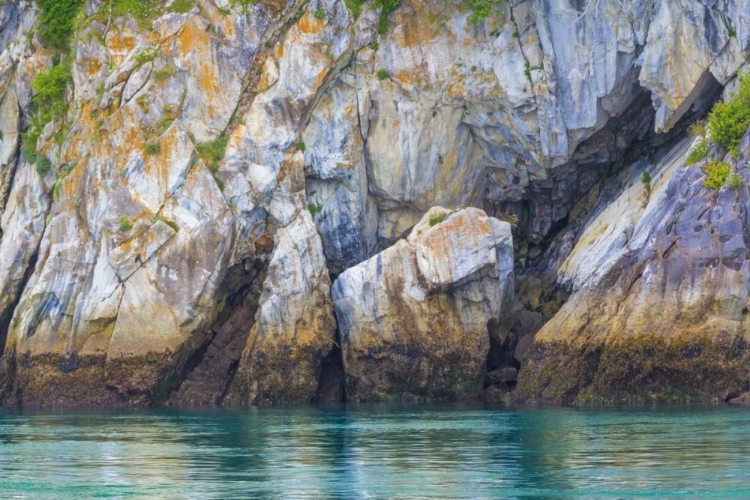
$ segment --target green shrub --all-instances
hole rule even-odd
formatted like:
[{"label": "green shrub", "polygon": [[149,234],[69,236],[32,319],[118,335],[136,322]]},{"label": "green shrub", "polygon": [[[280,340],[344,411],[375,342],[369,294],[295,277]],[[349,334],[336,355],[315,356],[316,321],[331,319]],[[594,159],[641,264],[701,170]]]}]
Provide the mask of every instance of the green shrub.
[{"label": "green shrub", "polygon": [[322,213],[323,206],[322,204],[318,202],[318,203],[309,202],[308,205],[308,209],[312,217],[315,218],[316,214],[321,213]]},{"label": "green shrub", "polygon": [[305,152],[306,148],[306,144],[302,141],[301,141],[297,143],[296,148],[298,150],[302,152]]},{"label": "green shrub", "polygon": [[353,18],[357,19],[361,12],[361,8],[365,0],[344,0],[345,5],[351,13]]},{"label": "green shrub", "polygon": [[646,185],[650,185],[651,181],[651,177],[649,172],[645,170],[643,170],[641,176],[641,180],[642,184]]},{"label": "green shrub", "polygon": [[739,87],[737,93],[728,101],[716,104],[711,111],[707,121],[711,141],[723,147],[735,157],[739,154],[738,148],[741,138],[750,127],[750,77],[743,75],[739,77]]},{"label": "green shrub", "polygon": [[377,30],[379,34],[384,34],[387,30],[389,21],[388,20],[390,14],[396,10],[400,5],[400,0],[375,0],[374,5],[375,8],[380,8],[381,10],[379,18]]},{"label": "green shrub", "polygon": [[690,150],[687,157],[685,162],[685,166],[689,166],[701,161],[706,158],[710,150],[709,144],[707,140],[703,139],[693,146]]},{"label": "green shrub", "polygon": [[126,232],[131,230],[133,226],[130,220],[126,217],[122,217],[119,222],[119,230],[123,232]]},{"label": "green shrub", "polygon": [[493,6],[501,3],[505,0],[465,0],[467,5],[472,9],[472,13],[469,17],[469,22],[472,24],[478,24],[484,21],[491,12],[492,14]]},{"label": "green shrub", "polygon": [[135,56],[134,59],[138,65],[142,65],[146,63],[154,60],[160,50],[156,47],[149,47],[144,50]]},{"label": "green shrub", "polygon": [[176,222],[169,220],[159,216],[154,216],[152,219],[152,224],[154,224],[160,221],[164,223],[170,227],[176,232],[180,230]]},{"label": "green shrub", "polygon": [[737,173],[733,171],[726,179],[726,185],[730,188],[736,191],[743,185],[743,178]]},{"label": "green shrub", "polygon": [[315,11],[314,16],[317,19],[321,20],[326,18],[326,13],[324,9],[320,8]]},{"label": "green shrub", "polygon": [[145,148],[147,153],[153,155],[158,154],[160,151],[160,147],[159,143],[154,143],[150,142],[146,144]]},{"label": "green shrub", "polygon": [[50,160],[45,156],[41,155],[36,156],[35,168],[37,172],[40,176],[44,177],[50,172],[52,168],[52,164]]},{"label": "green shrub", "polygon": [[690,136],[694,138],[701,137],[706,135],[706,121],[705,119],[699,120],[693,123],[689,126],[689,130]]},{"label": "green shrub", "polygon": [[188,13],[192,9],[194,5],[194,0],[175,0],[171,6],[171,11],[182,14]]},{"label": "green shrub", "polygon": [[72,83],[72,67],[70,58],[66,58],[55,66],[37,74],[31,82],[33,93],[34,113],[36,119],[40,121],[41,128],[45,124],[63,114],[67,111],[67,106],[65,98],[66,90],[68,84]]},{"label": "green shrub", "polygon": [[382,68],[377,71],[377,76],[379,80],[384,80],[390,77],[390,73],[385,69]]},{"label": "green shrub", "polygon": [[500,214],[497,218],[502,221],[509,223],[512,229],[517,229],[518,227],[519,220],[517,214]]},{"label": "green shrub", "polygon": [[112,0],[110,4],[105,3],[101,10],[103,14],[109,16],[109,4],[111,7],[112,18],[116,18],[130,14],[138,21],[141,28],[148,28],[150,21],[161,13],[162,7],[160,0]]},{"label": "green shrub", "polygon": [[69,48],[70,40],[75,30],[75,19],[79,10],[84,3],[84,0],[38,0],[38,4],[41,10],[40,15],[40,27],[38,33],[39,38],[45,46],[56,49],[60,51],[65,51]]},{"label": "green shrub", "polygon": [[170,78],[175,75],[175,68],[171,65],[167,65],[164,69],[158,70],[153,73],[155,79],[158,81],[164,80]]},{"label": "green shrub", "polygon": [[165,133],[175,120],[172,118],[164,117],[158,121],[154,130],[157,136],[160,136]]},{"label": "green shrub", "polygon": [[428,220],[429,226],[433,227],[445,220],[445,216],[441,214],[431,216]]},{"label": "green shrub", "polygon": [[730,174],[730,164],[714,159],[701,168],[706,175],[706,179],[704,182],[704,187],[716,190],[720,189],[724,184]]},{"label": "green shrub", "polygon": [[222,132],[216,139],[204,143],[196,144],[196,149],[203,160],[214,172],[218,169],[220,161],[224,158],[229,138]]}]

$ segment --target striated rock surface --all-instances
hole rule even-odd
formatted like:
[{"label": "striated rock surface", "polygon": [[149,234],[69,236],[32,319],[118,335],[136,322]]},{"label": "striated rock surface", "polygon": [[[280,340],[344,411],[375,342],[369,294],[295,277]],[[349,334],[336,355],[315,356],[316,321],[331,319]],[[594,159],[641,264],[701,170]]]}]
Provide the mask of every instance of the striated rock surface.
[{"label": "striated rock surface", "polygon": [[728,156],[724,159],[738,166],[744,183],[738,190],[723,186],[718,192],[703,186],[706,176],[701,167],[714,156],[724,157],[724,152],[714,149],[707,159],[687,168],[683,165],[690,141],[684,141],[656,165],[647,166],[655,180],[650,198],[644,199],[644,187],[636,179],[643,165],[631,172],[632,182],[600,213],[592,218],[561,270],[561,278],[575,293],[538,334],[525,359],[518,386],[520,398],[564,402],[640,403],[644,402],[725,401],[748,391],[750,380],[747,313],[749,273],[748,248],[748,183],[750,173],[745,166],[750,154],[750,133],[742,141],[742,154],[735,160]]},{"label": "striated rock surface", "polygon": [[[713,3],[642,0],[604,0],[577,5],[555,0],[525,0],[495,6],[483,22],[471,23],[471,8],[461,1],[404,0],[381,26],[378,8],[368,1],[355,16],[343,0],[128,2],[85,0],[73,21],[70,43],[43,41],[39,6],[27,0],[0,4],[0,404],[36,406],[211,405],[308,401],[319,396],[321,373],[339,362],[331,280],[361,272],[379,292],[377,303],[394,309],[379,321],[432,340],[387,369],[402,373],[416,359],[426,359],[405,387],[350,371],[345,378],[354,399],[385,398],[388,391],[414,398],[465,396],[480,388],[485,356],[490,381],[510,383],[540,322],[551,318],[571,291],[579,294],[601,280],[601,269],[619,266],[633,235],[661,231],[656,213],[677,198],[652,196],[646,211],[609,225],[583,222],[620,213],[609,187],[632,161],[669,143],[726,88],[732,87],[750,52],[747,0]],[[506,226],[464,205],[519,223],[515,235],[519,292],[532,307],[505,315],[513,256],[490,257],[511,242]],[[450,220],[486,221],[449,244],[439,242],[448,225],[425,226],[425,213],[435,206],[449,206]],[[435,360],[450,353],[466,360],[466,371],[440,371]],[[694,243],[686,262],[714,251],[707,237]],[[434,343],[458,339],[459,332],[468,339],[465,350],[452,351]],[[372,339],[389,339],[393,332],[372,327]],[[562,315],[539,338],[563,324]],[[655,243],[645,236],[638,253]]]},{"label": "striated rock surface", "polygon": [[346,392],[348,400],[420,400],[447,399],[476,396],[482,388],[486,360],[490,345],[490,323],[506,321],[513,288],[512,238],[509,224],[488,217],[483,211],[471,208],[455,212],[437,207],[430,210],[415,227],[408,238],[341,274],[333,285],[332,293],[337,315],[344,363]]}]

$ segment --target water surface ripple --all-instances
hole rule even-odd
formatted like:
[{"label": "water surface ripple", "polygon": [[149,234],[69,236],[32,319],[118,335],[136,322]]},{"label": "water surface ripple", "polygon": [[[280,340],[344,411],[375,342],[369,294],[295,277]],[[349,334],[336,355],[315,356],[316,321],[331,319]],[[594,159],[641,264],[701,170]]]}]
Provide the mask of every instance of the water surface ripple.
[{"label": "water surface ripple", "polygon": [[443,406],[361,405],[357,406],[284,408],[235,411],[153,411],[118,413],[36,413],[0,412],[0,498],[67,499],[94,498],[172,498],[176,499],[295,498],[353,499],[368,498],[541,498],[750,498],[750,407],[624,409],[514,408],[454,405]]}]

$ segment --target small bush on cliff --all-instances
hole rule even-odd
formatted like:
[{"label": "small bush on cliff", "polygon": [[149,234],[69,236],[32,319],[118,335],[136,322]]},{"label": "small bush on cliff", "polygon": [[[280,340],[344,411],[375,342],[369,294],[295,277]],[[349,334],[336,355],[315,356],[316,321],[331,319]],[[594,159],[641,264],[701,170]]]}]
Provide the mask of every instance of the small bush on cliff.
[{"label": "small bush on cliff", "polygon": [[323,207],[323,206],[320,202],[316,203],[311,202],[309,203],[308,204],[308,209],[310,213],[313,218],[319,213],[322,213]]},{"label": "small bush on cliff", "polygon": [[175,0],[171,6],[171,11],[182,14],[188,13],[192,9],[194,5],[194,0]]},{"label": "small bush on cliff", "polygon": [[519,220],[517,214],[500,214],[496,217],[500,220],[508,223],[514,230],[518,228]]},{"label": "small bush on cliff", "polygon": [[711,141],[723,147],[736,157],[739,153],[738,148],[740,140],[750,127],[750,77],[742,74],[739,78],[739,87],[737,93],[728,101],[716,104],[709,114],[707,123]]},{"label": "small bush on cliff", "polygon": [[145,147],[147,153],[153,155],[158,154],[160,151],[160,147],[159,143],[147,143]]},{"label": "small bush on cliff", "polygon": [[732,172],[726,179],[726,185],[730,188],[736,191],[743,185],[743,180],[742,176],[735,172]]},{"label": "small bush on cliff", "polygon": [[119,230],[123,232],[126,232],[131,230],[133,226],[132,225],[131,221],[126,217],[122,217],[119,222]]},{"label": "small bush on cliff", "polygon": [[220,161],[224,158],[229,138],[222,132],[217,138],[212,141],[196,144],[196,149],[203,160],[214,172],[218,169]]},{"label": "small bush on cliff", "polygon": [[431,216],[428,220],[429,227],[433,227],[445,220],[445,216],[441,214]]},{"label": "small bush on cliff", "polygon": [[375,8],[380,8],[381,10],[378,22],[377,30],[379,34],[385,34],[388,28],[389,18],[390,14],[396,10],[400,5],[400,0],[375,0],[374,4]]},{"label": "small bush on cliff", "polygon": [[712,160],[702,168],[703,171],[706,175],[706,179],[704,182],[704,187],[716,190],[720,189],[724,184],[730,174],[730,165],[726,162],[719,161],[715,159]]},{"label": "small bush on cliff", "polygon": [[357,19],[361,12],[361,8],[365,0],[344,0],[345,5],[351,13],[353,18]]},{"label": "small bush on cliff", "polygon": [[149,47],[144,50],[136,55],[134,58],[135,62],[139,65],[142,65],[148,62],[153,61],[159,52],[159,47]]},{"label": "small bush on cliff", "polygon": [[41,155],[37,155],[36,159],[35,166],[37,172],[40,176],[44,177],[50,172],[52,168],[52,164],[50,160],[45,156]]},{"label": "small bush on cliff", "polygon": [[685,162],[685,166],[689,166],[694,164],[706,158],[710,150],[709,142],[705,139],[703,139],[700,141],[691,148],[689,152]]},{"label": "small bush on cliff", "polygon": [[706,120],[704,119],[695,122],[689,126],[689,132],[691,137],[695,138],[702,137],[706,135]]},{"label": "small bush on cliff", "polygon": [[33,101],[36,108],[36,117],[44,123],[56,118],[67,111],[67,107],[65,97],[67,84],[72,83],[72,69],[70,60],[67,59],[47,70],[36,75],[31,84],[34,94]]},{"label": "small bush on cliff", "polygon": [[84,2],[83,0],[38,0],[38,4],[41,10],[40,17],[40,27],[38,33],[39,38],[45,46],[62,51],[67,51],[70,41],[75,29],[75,20],[76,16]]},{"label": "small bush on cliff", "polygon": [[488,15],[492,13],[493,6],[501,3],[505,0],[466,0],[466,4],[472,9],[472,13],[469,18],[469,22],[472,24],[478,24],[484,21]]}]

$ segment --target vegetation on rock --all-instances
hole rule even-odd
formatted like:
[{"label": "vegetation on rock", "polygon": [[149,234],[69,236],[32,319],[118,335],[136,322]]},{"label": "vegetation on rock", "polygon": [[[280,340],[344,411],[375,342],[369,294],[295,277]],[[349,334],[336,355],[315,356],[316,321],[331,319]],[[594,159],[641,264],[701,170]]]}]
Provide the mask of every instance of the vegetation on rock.
[{"label": "vegetation on rock", "polygon": [[706,158],[710,150],[709,142],[705,139],[702,139],[696,144],[691,148],[686,159],[685,166],[689,166],[694,164]]},{"label": "vegetation on rock", "polygon": [[40,18],[41,25],[38,34],[40,40],[48,47],[63,51],[67,51],[72,36],[75,30],[75,19],[80,9],[84,2],[83,0],[39,0],[38,2],[41,9]]},{"label": "vegetation on rock", "polygon": [[719,161],[714,159],[701,168],[706,175],[706,179],[703,184],[706,188],[718,190],[722,187],[730,174],[731,170],[730,166],[727,162]]},{"label": "vegetation on rock", "polygon": [[52,169],[52,164],[50,160],[45,156],[41,155],[37,155],[35,165],[36,170],[39,175],[43,177],[47,175]]},{"label": "vegetation on rock", "polygon": [[738,148],[740,140],[750,127],[750,76],[740,75],[738,91],[730,100],[716,104],[709,114],[707,128],[709,132],[711,141],[729,151],[734,157],[738,156]]},{"label": "vegetation on rock", "polygon": [[743,183],[743,179],[741,175],[733,171],[726,179],[726,184],[730,189],[737,190],[741,187]]},{"label": "vegetation on rock", "polygon": [[445,215],[441,214],[436,214],[438,215],[434,215],[429,218],[428,223],[430,227],[433,227],[445,220]]},{"label": "vegetation on rock", "polygon": [[132,224],[131,222],[128,218],[124,217],[120,219],[119,226],[119,230],[123,232],[126,232],[132,229]]}]

